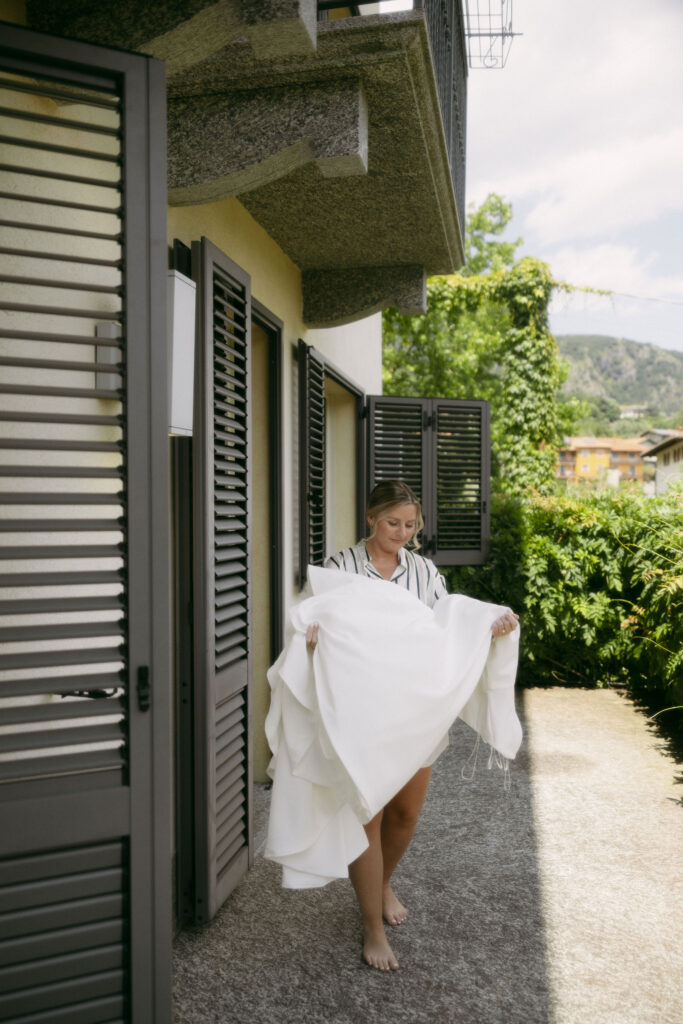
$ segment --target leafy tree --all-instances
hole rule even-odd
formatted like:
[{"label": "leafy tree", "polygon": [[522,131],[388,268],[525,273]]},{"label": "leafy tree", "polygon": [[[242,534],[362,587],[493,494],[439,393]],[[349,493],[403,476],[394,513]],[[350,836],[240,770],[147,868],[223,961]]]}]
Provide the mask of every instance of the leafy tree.
[{"label": "leafy tree", "polygon": [[499,490],[515,492],[529,486],[548,491],[553,488],[557,449],[578,408],[576,401],[562,404],[557,396],[566,372],[548,328],[548,303],[555,283],[546,264],[529,257],[513,259],[518,243],[498,240],[511,216],[511,206],[493,194],[480,209],[470,213],[467,241],[468,262],[462,274],[431,279],[428,285],[428,311],[422,316],[405,318],[392,309],[384,313],[384,393],[396,395],[416,395],[487,399],[491,406],[492,472]]},{"label": "leafy tree", "polygon": [[466,230],[465,256],[466,262],[462,272],[463,276],[477,275],[490,271],[499,271],[511,268],[515,260],[516,249],[523,243],[520,237],[513,242],[503,241],[501,237],[512,218],[512,206],[499,195],[492,192],[478,209],[470,208]]},{"label": "leafy tree", "polygon": [[[576,435],[597,436],[613,436],[615,424],[619,422],[620,410],[618,403],[609,397],[598,396],[578,391],[572,394],[570,399],[574,400],[577,412],[576,420],[573,425]],[[633,436],[638,432],[631,430],[630,434],[624,436]]]}]

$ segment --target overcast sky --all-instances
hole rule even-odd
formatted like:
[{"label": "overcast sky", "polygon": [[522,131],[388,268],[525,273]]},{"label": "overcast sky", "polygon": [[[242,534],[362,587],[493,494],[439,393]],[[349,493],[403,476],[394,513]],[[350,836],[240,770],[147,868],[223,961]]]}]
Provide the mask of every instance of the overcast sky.
[{"label": "overcast sky", "polygon": [[524,34],[513,41],[505,70],[471,70],[469,78],[467,201],[478,204],[493,190],[513,203],[514,217],[510,235],[524,237],[523,252],[547,260],[556,279],[667,302],[624,298],[556,297],[550,310],[553,333],[606,333],[683,350],[683,0],[514,0],[513,29]]}]

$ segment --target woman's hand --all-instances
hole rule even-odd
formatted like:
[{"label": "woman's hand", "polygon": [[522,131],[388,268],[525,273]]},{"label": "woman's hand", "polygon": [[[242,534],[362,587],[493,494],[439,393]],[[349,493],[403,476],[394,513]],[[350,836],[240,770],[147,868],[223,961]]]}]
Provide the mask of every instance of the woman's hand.
[{"label": "woman's hand", "polygon": [[505,635],[513,631],[518,628],[518,620],[519,616],[508,609],[507,611],[493,622],[491,629],[493,637]]},{"label": "woman's hand", "polygon": [[309,625],[306,632],[306,643],[307,649],[311,652],[314,650],[318,640],[318,623],[314,623]]}]

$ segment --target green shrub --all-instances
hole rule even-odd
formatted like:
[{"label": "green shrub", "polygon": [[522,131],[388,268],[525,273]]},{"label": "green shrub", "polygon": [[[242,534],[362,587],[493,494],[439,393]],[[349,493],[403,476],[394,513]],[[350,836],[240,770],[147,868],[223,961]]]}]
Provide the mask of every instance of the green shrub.
[{"label": "green shrub", "polygon": [[626,684],[637,688],[659,689],[680,686],[683,675],[683,488],[659,498],[646,498],[636,491],[605,492],[577,497],[532,494],[522,499],[498,497],[492,505],[492,539],[490,557],[484,566],[445,569],[451,590],[513,607],[519,614],[522,626],[520,679],[532,683]]}]

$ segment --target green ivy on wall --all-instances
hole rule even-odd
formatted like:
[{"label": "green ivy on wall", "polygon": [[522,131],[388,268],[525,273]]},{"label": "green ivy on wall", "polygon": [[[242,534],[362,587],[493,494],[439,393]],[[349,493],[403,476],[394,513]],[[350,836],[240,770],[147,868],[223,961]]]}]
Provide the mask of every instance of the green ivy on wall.
[{"label": "green ivy on wall", "polygon": [[478,209],[469,213],[467,237],[467,262],[461,274],[430,279],[426,314],[409,318],[390,308],[384,315],[383,375],[384,394],[486,399],[491,404],[492,472],[496,490],[517,494],[527,486],[547,492],[553,488],[557,452],[564,433],[570,433],[574,416],[582,411],[576,401],[560,401],[559,390],[568,370],[548,329],[548,305],[554,288],[559,287],[546,264],[529,256],[515,261],[515,251],[519,243],[499,240],[512,215],[511,206],[494,194]]}]

